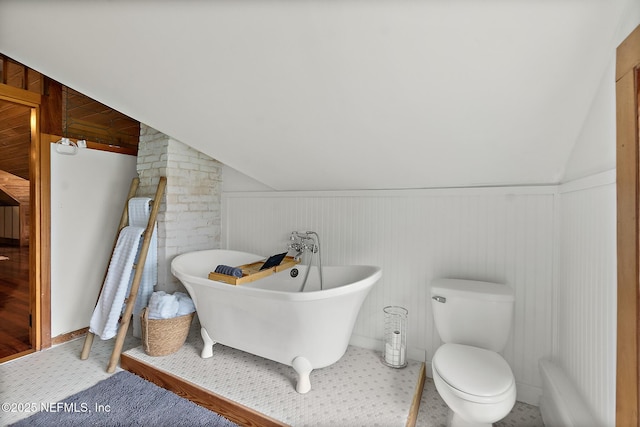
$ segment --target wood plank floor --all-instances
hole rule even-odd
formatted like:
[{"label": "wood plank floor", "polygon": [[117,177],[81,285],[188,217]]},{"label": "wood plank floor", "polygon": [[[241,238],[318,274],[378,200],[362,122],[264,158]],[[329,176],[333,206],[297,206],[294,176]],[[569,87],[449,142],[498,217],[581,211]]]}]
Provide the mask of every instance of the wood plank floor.
[{"label": "wood plank floor", "polygon": [[8,260],[0,260],[0,360],[9,356],[31,349],[29,331],[29,252],[28,247],[16,247],[0,246],[0,257],[8,257]]}]

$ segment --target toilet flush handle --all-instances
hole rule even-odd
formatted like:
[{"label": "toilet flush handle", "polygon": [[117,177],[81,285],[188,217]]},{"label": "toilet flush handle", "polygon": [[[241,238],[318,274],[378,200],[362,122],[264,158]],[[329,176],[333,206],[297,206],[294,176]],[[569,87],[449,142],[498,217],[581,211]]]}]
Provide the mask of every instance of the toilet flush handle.
[{"label": "toilet flush handle", "polygon": [[441,296],[433,296],[432,299],[438,302],[442,303],[446,303],[446,298]]}]

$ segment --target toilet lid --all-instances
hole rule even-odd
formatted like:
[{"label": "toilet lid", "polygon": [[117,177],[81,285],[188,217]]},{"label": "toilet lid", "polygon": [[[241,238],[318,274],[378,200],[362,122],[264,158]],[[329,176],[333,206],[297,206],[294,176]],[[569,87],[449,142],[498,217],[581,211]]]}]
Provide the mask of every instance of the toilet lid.
[{"label": "toilet lid", "polygon": [[514,381],[513,374],[508,364],[498,353],[480,348],[458,344],[449,343],[441,346],[437,351],[432,361],[432,366],[443,380],[452,387],[467,394],[484,397],[497,396],[509,390]]}]

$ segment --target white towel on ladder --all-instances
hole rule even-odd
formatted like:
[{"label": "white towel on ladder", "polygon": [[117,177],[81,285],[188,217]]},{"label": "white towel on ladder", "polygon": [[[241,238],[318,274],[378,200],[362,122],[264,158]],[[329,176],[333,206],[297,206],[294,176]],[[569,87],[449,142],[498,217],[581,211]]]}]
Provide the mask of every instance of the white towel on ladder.
[{"label": "white towel on ladder", "polygon": [[[122,312],[124,302],[130,291],[134,275],[133,264],[137,262],[139,258],[142,238],[147,225],[150,214],[150,198],[132,198],[129,202],[128,209],[130,225],[122,229],[118,238],[103,287],[102,291],[90,322],[90,331],[104,340],[112,338],[116,335],[119,317]],[[147,306],[157,280],[157,227],[154,223],[153,231],[133,311],[133,334],[136,338],[141,336],[140,314],[143,308]]]},{"label": "white towel on ladder", "polygon": [[122,229],[118,237],[110,263],[102,290],[90,322],[90,331],[104,340],[112,338],[116,335],[119,318],[131,279],[134,262],[145,228],[128,226]]},{"label": "white towel on ladder", "polygon": [[[148,306],[149,300],[157,281],[157,225],[154,224],[153,231],[144,266],[134,307],[132,324],[133,328],[133,337],[141,338],[141,326],[140,315],[143,309]],[[152,199],[143,197],[131,198],[128,205],[129,221],[130,226],[137,226],[146,227],[149,221]],[[136,263],[140,254],[139,248],[136,257]]]}]

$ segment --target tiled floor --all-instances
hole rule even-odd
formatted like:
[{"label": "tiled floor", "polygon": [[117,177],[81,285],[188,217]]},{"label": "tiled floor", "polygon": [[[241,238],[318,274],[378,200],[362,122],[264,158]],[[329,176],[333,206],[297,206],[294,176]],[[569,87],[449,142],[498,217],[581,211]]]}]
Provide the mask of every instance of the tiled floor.
[{"label": "tiled floor", "polygon": [[[406,369],[396,370],[381,365],[377,353],[351,346],[343,359],[333,366],[312,372],[312,392],[301,396],[293,390],[295,375],[291,368],[222,346],[214,346],[214,358],[203,360],[199,358],[200,342],[192,334],[190,340],[179,352],[192,353],[185,358],[179,357],[152,358],[154,363],[172,365],[172,373],[181,375],[190,370],[197,374],[202,384],[213,380],[218,388],[225,388],[227,396],[252,405],[271,416],[293,425],[374,426],[403,426],[414,389],[420,364],[412,361]],[[94,341],[91,357],[85,361],[78,359],[84,339],[78,339],[60,346],[0,365],[0,403],[55,402],[86,388],[109,376],[105,369],[114,341]],[[418,427],[439,427],[445,425],[447,407],[438,395],[431,380],[427,379],[421,402],[417,423]],[[539,427],[543,426],[538,407],[517,403],[510,415],[497,425],[501,427],[508,426]],[[6,425],[28,416],[27,412],[0,412],[0,425]],[[128,337],[124,349],[147,358],[137,347],[139,341]],[[349,413],[354,413],[358,416],[354,419]],[[203,370],[203,363],[207,363],[207,369]]]},{"label": "tiled floor", "polygon": [[351,346],[340,361],[328,367],[313,371],[311,375],[311,391],[305,395],[295,392],[296,374],[291,367],[218,344],[214,345],[214,356],[208,359],[200,358],[202,342],[195,327],[184,346],[176,353],[163,357],[150,357],[139,347],[126,352],[128,356],[170,373],[291,426],[321,427],[326,426],[361,426],[402,427],[406,424],[422,363],[410,361],[405,369],[391,369],[382,364],[378,352]]},{"label": "tiled floor", "polygon": [[[427,378],[422,397],[418,416],[416,426],[421,427],[445,427],[448,410],[447,406],[438,394],[432,379]],[[516,403],[510,414],[502,420],[496,423],[494,427],[544,427],[540,412],[538,407],[519,402]]]}]

